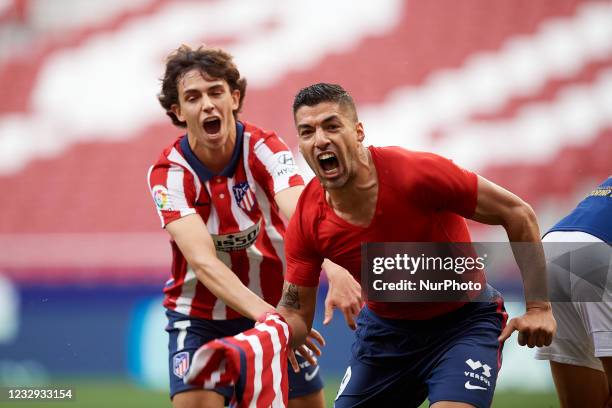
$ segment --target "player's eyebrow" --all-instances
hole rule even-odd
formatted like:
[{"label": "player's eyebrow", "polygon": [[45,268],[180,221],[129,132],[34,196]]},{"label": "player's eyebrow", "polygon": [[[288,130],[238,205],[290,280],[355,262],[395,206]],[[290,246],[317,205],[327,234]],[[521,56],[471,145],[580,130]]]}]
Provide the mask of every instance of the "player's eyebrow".
[{"label": "player's eyebrow", "polygon": [[321,123],[324,124],[332,121],[338,119],[336,120],[340,120],[339,116],[337,114],[333,114],[322,120]]},{"label": "player's eyebrow", "polygon": [[183,93],[185,94],[183,95],[199,94],[200,92],[200,90],[196,88],[191,88],[189,89],[185,89]]},{"label": "player's eyebrow", "polygon": [[[337,114],[333,114],[323,119],[321,122],[323,125],[330,122],[334,120],[340,120],[339,116]],[[312,128],[313,126],[309,124],[298,124],[297,128],[298,130],[306,128]]]},{"label": "player's eyebrow", "polygon": [[298,130],[302,129],[306,129],[314,127],[313,126],[309,124],[298,124],[297,127]]},{"label": "player's eyebrow", "polygon": [[212,85],[207,88],[207,91],[216,90],[220,88],[223,89],[223,84],[224,83],[220,82]]},{"label": "player's eyebrow", "polygon": [[[219,88],[223,88],[223,81],[219,80],[206,87],[205,92],[207,92],[211,90],[215,90]],[[186,95],[190,93],[200,93],[203,91],[199,88],[194,86],[195,87],[184,88],[184,89],[183,93]]]}]

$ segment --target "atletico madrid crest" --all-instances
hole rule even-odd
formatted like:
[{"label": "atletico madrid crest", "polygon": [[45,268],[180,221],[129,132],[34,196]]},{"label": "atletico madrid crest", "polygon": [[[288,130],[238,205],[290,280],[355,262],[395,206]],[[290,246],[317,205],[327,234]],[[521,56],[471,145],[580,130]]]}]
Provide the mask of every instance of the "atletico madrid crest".
[{"label": "atletico madrid crest", "polygon": [[242,182],[233,186],[233,190],[234,196],[239,207],[246,211],[250,211],[253,207],[255,202],[255,197],[253,192],[250,188],[248,182]]},{"label": "atletico madrid crest", "polygon": [[189,352],[180,352],[174,356],[173,361],[173,373],[179,378],[183,378],[189,370],[189,366],[190,362],[189,359]]}]

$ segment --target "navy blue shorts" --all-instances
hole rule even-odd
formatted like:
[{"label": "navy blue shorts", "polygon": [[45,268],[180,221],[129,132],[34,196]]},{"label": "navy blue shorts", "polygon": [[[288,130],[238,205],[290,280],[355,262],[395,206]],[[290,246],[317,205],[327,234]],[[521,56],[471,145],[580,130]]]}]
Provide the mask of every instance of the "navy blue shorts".
[{"label": "navy blue shorts", "polygon": [[[183,378],[187,371],[195,351],[201,346],[214,339],[234,335],[253,328],[254,322],[246,318],[218,321],[192,318],[167,309],[168,325],[165,330],[169,332],[169,361],[170,395],[171,399],[177,393],[198,388],[193,386],[184,384]],[[311,394],[320,390],[325,386],[319,373],[319,366],[312,366],[304,359],[300,355],[296,356],[301,368],[299,373],[295,373],[288,363],[289,383],[289,399]],[[214,388],[215,391],[225,396],[227,403],[235,390],[230,386]]]},{"label": "navy blue shorts", "polygon": [[501,297],[495,303],[470,303],[446,315],[425,321],[407,321],[381,318],[366,307],[361,312],[357,321],[356,337],[352,347],[352,357],[339,389],[334,408],[356,407],[417,407],[428,397],[430,404],[440,401],[454,401],[468,403],[480,408],[490,407],[499,370],[501,366],[501,353],[502,345],[497,339],[505,322],[505,311]]}]

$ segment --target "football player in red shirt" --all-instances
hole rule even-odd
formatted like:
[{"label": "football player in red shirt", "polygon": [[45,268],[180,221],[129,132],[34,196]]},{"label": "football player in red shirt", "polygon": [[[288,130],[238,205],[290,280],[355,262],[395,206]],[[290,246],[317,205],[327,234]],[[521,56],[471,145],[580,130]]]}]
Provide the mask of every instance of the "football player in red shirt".
[{"label": "football player in red shirt", "polygon": [[540,292],[546,287],[545,266],[538,225],[533,210],[517,196],[473,173],[457,166],[449,160],[431,153],[413,152],[397,147],[366,147],[362,144],[365,134],[351,97],[341,86],[329,84],[316,84],[300,90],[295,99],[293,109],[300,150],[316,176],[304,189],[286,234],[287,275],[279,309],[293,329],[292,345],[302,344],[312,324],[319,273],[318,266],[324,258],[348,269],[360,281],[361,242],[471,242],[465,218],[505,227],[510,242],[533,242],[525,252],[516,251],[515,255],[523,276],[527,312],[507,323],[501,296],[489,285],[484,292],[486,302],[393,303],[369,301],[359,314],[351,358],[334,407],[377,406],[418,407],[427,397],[434,408],[490,406],[501,359],[502,342],[515,330],[519,330],[519,343],[531,347],[550,344],[556,327],[550,304]]}]

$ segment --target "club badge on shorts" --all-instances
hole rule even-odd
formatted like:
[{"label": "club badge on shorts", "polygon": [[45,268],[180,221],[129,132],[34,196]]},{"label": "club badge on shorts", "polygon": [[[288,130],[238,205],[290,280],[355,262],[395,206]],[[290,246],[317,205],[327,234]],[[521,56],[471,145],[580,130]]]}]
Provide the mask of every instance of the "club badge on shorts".
[{"label": "club badge on shorts", "polygon": [[189,352],[180,352],[173,357],[173,373],[179,378],[183,378],[186,374],[188,372],[190,363],[189,356]]}]

